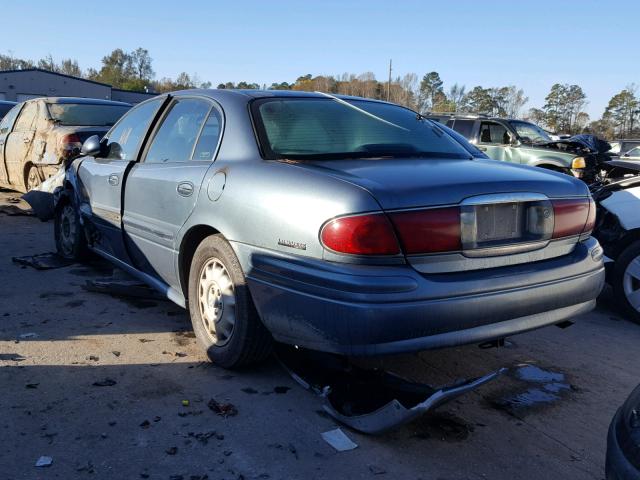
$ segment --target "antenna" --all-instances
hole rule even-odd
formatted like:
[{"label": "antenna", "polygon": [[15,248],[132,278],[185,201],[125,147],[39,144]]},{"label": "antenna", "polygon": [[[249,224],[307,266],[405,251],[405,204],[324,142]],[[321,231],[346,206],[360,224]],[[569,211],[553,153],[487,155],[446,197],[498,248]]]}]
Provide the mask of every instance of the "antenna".
[{"label": "antenna", "polygon": [[392,73],[392,59],[390,59],[389,64],[389,72],[387,90],[387,101],[390,101],[390,88]]}]

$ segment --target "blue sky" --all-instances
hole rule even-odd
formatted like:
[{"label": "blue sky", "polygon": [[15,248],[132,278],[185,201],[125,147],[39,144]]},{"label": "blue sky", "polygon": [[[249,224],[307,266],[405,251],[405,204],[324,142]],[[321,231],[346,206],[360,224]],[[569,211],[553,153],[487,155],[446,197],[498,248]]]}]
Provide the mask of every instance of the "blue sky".
[{"label": "blue sky", "polygon": [[564,1],[530,0],[526,2],[456,0],[443,2],[415,1],[248,1],[227,2],[182,0],[178,2],[155,2],[113,0],[106,2],[32,0],[3,2],[0,53],[35,59],[51,54],[56,60],[68,57],[77,59],[82,68],[99,67],[101,57],[116,47],[131,50],[141,46],[150,50],[157,77],[172,76],[184,71],[214,83],[243,80],[268,85],[276,81],[293,81],[300,75],[374,72],[379,79],[386,79],[389,58],[393,58],[394,74],[439,72],[447,88],[454,83],[484,87],[516,84],[531,98],[528,106],[540,106],[553,82],[580,84],[589,97],[588,111],[593,119],[600,116],[610,97],[631,83],[640,84],[640,32],[636,21],[640,16],[640,1]]}]

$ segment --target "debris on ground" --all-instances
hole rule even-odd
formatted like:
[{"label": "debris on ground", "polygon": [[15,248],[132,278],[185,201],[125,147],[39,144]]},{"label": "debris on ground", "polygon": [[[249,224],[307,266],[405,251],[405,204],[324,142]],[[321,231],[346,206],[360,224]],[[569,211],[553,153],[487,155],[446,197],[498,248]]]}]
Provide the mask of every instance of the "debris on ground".
[{"label": "debris on ground", "polygon": [[190,405],[190,401],[187,399],[185,399],[181,401],[182,405],[183,406],[188,407]]},{"label": "debris on ground", "polygon": [[120,351],[113,351],[111,352],[114,356],[118,357],[122,354],[121,353]]},{"label": "debris on ground", "polygon": [[323,408],[330,416],[353,429],[364,433],[379,434],[412,421],[439,406],[496,378],[507,370],[503,369],[478,378],[459,381],[451,385],[436,387],[420,383],[415,383],[380,369],[363,369],[351,363],[345,357],[291,347],[280,344],[277,348],[278,359],[294,380],[307,389],[323,397],[327,401]]},{"label": "debris on ground", "polygon": [[340,428],[321,433],[321,435],[324,440],[336,450],[340,452],[352,450],[359,446],[351,440]]},{"label": "debris on ground", "polygon": [[9,216],[33,216],[33,211],[30,209],[23,209],[15,205],[0,205],[0,213]]},{"label": "debris on ground", "polygon": [[145,429],[149,428],[151,424],[150,423],[148,420],[144,420],[139,426],[144,429]]},{"label": "debris on ground", "polygon": [[238,410],[233,404],[229,403],[221,403],[212,398],[207,404],[209,408],[217,414],[224,417],[235,416],[238,414]]},{"label": "debris on ground", "polygon": [[178,451],[178,447],[177,449],[176,445],[165,450],[165,454],[166,453],[169,455],[176,455]]},{"label": "debris on ground", "polygon": [[89,461],[87,464],[81,466],[76,469],[77,472],[84,472],[92,474],[95,473],[95,468],[93,464]]},{"label": "debris on ground", "polygon": [[87,280],[85,284],[82,288],[87,291],[97,293],[101,293],[119,297],[130,297],[157,300],[167,300],[162,296],[150,287],[134,279],[127,280],[107,278],[99,280]]},{"label": "debris on ground", "polygon": [[114,380],[109,378],[105,378],[105,379],[101,381],[97,381],[93,383],[93,386],[102,387],[104,387],[116,385],[117,382]]},{"label": "debris on ground", "polygon": [[25,388],[30,389],[37,389],[39,383],[29,383],[31,384],[26,384]]},{"label": "debris on ground", "polygon": [[22,340],[26,339],[37,338],[38,338],[39,335],[35,333],[31,332],[27,333],[24,333],[19,335],[18,338]]},{"label": "debris on ground", "polygon": [[35,464],[35,467],[47,467],[51,466],[53,462],[53,458],[48,456],[42,456],[40,457],[39,457]]},{"label": "debris on ground", "polygon": [[50,269],[63,268],[73,264],[76,262],[64,258],[55,253],[45,253],[32,256],[12,257],[13,262],[23,266],[29,266],[38,270],[46,270]]},{"label": "debris on ground", "polygon": [[383,468],[376,465],[368,465],[369,471],[374,475],[381,475],[386,473],[386,470]]}]

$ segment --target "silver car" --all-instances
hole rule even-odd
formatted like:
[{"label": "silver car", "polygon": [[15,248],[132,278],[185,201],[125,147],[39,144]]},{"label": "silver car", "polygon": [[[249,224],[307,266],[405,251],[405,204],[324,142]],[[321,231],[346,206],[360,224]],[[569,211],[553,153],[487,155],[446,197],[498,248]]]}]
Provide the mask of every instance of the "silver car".
[{"label": "silver car", "polygon": [[489,160],[458,136],[406,108],[384,102],[316,93],[269,91],[195,90],[162,95],[133,107],[99,142],[97,137],[89,139],[67,173],[64,189],[57,192],[55,236],[60,254],[77,259],[92,250],[151,285],[189,311],[197,337],[213,362],[229,368],[259,360],[269,353],[271,339],[321,351],[350,355],[380,355],[484,342],[564,321],[593,308],[604,281],[602,250],[591,234],[596,211],[585,183],[562,174]]}]

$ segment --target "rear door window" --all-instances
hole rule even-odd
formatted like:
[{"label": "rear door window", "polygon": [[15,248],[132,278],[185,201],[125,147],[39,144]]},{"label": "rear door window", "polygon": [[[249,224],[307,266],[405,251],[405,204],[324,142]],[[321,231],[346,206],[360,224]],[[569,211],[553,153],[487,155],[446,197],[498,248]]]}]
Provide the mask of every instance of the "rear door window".
[{"label": "rear door window", "polygon": [[171,106],[168,113],[163,120],[152,141],[145,158],[145,163],[164,163],[185,162],[190,160],[198,137],[211,108],[211,104],[205,100],[190,98],[176,100]]},{"label": "rear door window", "polygon": [[14,131],[19,132],[24,132],[33,130],[35,127],[35,122],[37,115],[38,110],[37,106],[37,102],[30,102],[25,105],[16,122],[15,126]]},{"label": "rear door window", "polygon": [[0,123],[0,135],[4,135],[8,133],[11,129],[15,120],[19,113],[23,105],[16,105],[10,110]]},{"label": "rear door window", "polygon": [[457,119],[454,124],[452,128],[466,138],[470,139],[472,134],[473,128],[475,121],[473,120],[461,120]]},{"label": "rear door window", "polygon": [[203,128],[195,148],[192,159],[198,161],[209,161],[213,160],[219,141],[222,130],[222,117],[216,108],[213,108]]},{"label": "rear door window", "polygon": [[141,104],[130,110],[108,133],[106,137],[106,158],[117,160],[135,160],[140,146],[147,130],[159,108],[166,99],[162,97]]},{"label": "rear door window", "polygon": [[497,144],[502,145],[511,143],[511,137],[506,127],[499,123],[495,122],[482,122],[480,128],[479,142],[486,144]]}]

